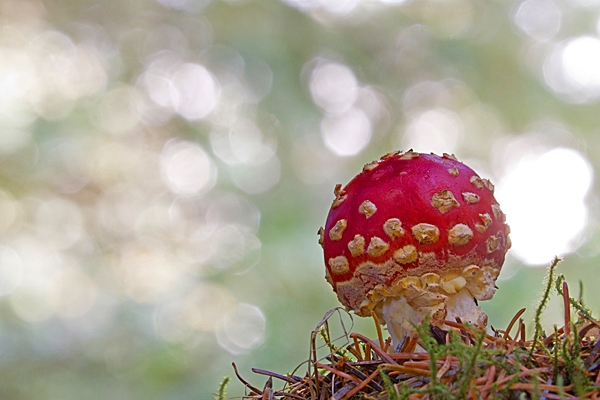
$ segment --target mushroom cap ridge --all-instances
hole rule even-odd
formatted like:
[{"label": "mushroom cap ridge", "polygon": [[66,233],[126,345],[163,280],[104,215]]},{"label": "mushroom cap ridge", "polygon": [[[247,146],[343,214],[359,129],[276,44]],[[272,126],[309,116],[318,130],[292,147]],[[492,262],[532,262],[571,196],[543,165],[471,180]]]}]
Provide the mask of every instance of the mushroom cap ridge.
[{"label": "mushroom cap ridge", "polygon": [[[367,315],[384,297],[398,295],[397,287],[404,278],[422,276],[428,272],[449,277],[460,275],[465,268],[474,265],[486,270],[484,280],[493,287],[510,244],[508,238],[509,228],[493,194],[493,185],[480,177],[470,168],[447,155],[419,154],[410,151],[404,154],[392,153],[383,157],[377,164],[371,163],[343,188],[338,189],[324,229],[323,244],[328,280],[336,292],[341,303],[361,315]],[[385,228],[386,222],[393,219],[400,220],[402,235],[390,235]],[[352,251],[348,244],[357,237],[363,238],[364,248]],[[493,296],[493,288],[474,296],[483,300]],[[343,220],[344,230],[330,237],[330,231]],[[364,212],[365,201],[375,207],[368,214]],[[431,228],[423,235],[419,235],[420,228]],[[413,252],[404,258],[399,256]]]}]

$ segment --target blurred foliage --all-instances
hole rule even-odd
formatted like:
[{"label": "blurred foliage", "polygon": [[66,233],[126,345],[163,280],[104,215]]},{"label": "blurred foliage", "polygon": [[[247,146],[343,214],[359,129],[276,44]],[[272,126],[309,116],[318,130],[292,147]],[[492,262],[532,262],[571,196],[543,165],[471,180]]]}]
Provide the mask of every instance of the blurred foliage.
[{"label": "blurred foliage", "polygon": [[[600,247],[597,192],[593,185],[600,147],[600,37],[600,2],[594,0],[475,1],[471,0],[134,0],[128,1],[0,0],[0,397],[4,399],[211,399],[234,360],[242,372],[254,366],[287,372],[308,358],[308,336],[325,312],[338,304],[326,281],[316,233],[325,220],[335,183],[346,182],[366,163],[396,148],[453,153],[498,184],[498,197],[513,228],[514,255],[508,258],[495,299],[483,304],[493,325],[503,326],[519,307],[533,305],[545,271],[523,265],[546,265],[556,253],[566,257],[567,279],[583,280],[591,293],[599,283],[595,269]],[[357,329],[367,334],[374,332],[369,321],[357,321]],[[228,385],[228,396],[241,395],[239,382]],[[585,298],[592,311],[600,307],[598,298]]]}]

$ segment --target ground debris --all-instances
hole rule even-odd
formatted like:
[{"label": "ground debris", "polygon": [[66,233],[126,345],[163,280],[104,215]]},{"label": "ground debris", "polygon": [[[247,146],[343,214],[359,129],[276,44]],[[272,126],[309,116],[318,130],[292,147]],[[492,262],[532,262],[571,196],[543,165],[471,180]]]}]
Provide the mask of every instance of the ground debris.
[{"label": "ground debris", "polygon": [[[525,324],[520,317],[526,309],[519,310],[504,330],[483,330],[459,321],[446,321],[447,330],[431,325],[427,321],[418,328],[419,338],[406,338],[394,349],[390,348],[391,340],[383,338],[382,330],[378,329],[378,338],[372,340],[347,328],[347,321],[352,322],[352,316],[340,308],[330,310],[312,333],[309,360],[298,367],[307,366],[307,373],[302,377],[292,374],[283,375],[253,368],[254,373],[269,376],[265,388],[261,390],[248,384],[236,373],[247,389],[244,399],[311,400],[333,399],[338,400],[363,399],[377,400],[416,399],[561,399],[579,398],[600,399],[600,322],[592,317],[581,301],[569,297],[568,287],[562,276],[555,278],[554,269],[560,260],[556,259],[550,267],[546,284],[548,289],[554,287],[565,303],[564,326],[547,335],[539,328],[541,313],[547,302],[547,289],[536,313],[534,337],[526,340]],[[273,378],[283,382],[281,390],[273,390]],[[335,323],[341,333],[332,338],[330,329]],[[571,321],[571,307],[577,311],[578,321]],[[378,328],[377,317],[373,315]]]}]

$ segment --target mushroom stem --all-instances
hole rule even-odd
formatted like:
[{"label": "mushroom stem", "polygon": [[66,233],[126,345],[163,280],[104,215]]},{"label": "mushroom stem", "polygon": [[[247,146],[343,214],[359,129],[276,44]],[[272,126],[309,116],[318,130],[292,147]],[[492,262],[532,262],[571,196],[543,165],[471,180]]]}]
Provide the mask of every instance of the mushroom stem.
[{"label": "mushroom stem", "polygon": [[406,296],[390,297],[383,301],[381,312],[389,333],[392,339],[394,348],[399,344],[405,334],[411,337],[417,337],[413,324],[420,324],[428,315],[430,324],[446,329],[451,329],[444,324],[445,320],[455,321],[458,316],[462,322],[467,322],[483,328],[487,325],[487,315],[476,303],[473,296],[467,288],[463,288],[459,293],[426,299],[421,296],[409,300]]},{"label": "mushroom stem", "polygon": [[447,304],[447,313],[446,320],[452,321],[456,321],[458,316],[462,322],[467,322],[481,328],[485,328],[487,326],[488,316],[476,302],[474,297],[468,289],[464,288],[457,294],[449,297]]}]

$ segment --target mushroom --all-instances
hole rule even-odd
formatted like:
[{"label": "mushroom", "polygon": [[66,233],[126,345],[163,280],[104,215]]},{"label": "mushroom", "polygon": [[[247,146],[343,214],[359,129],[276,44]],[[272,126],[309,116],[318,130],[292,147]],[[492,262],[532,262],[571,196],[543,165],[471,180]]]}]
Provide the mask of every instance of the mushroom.
[{"label": "mushroom", "polygon": [[387,326],[394,343],[398,344],[404,335],[416,336],[413,325],[422,322],[427,314],[431,324],[447,330],[446,321],[459,319],[483,328],[487,325],[487,316],[476,301],[491,299],[496,290],[495,282],[500,272],[506,253],[510,246],[509,227],[493,193],[494,187],[489,180],[483,179],[452,155],[421,154],[411,151],[403,153],[396,152],[385,155],[380,160],[367,164],[363,170],[344,187],[336,185],[335,199],[330,210],[325,227],[319,230],[327,270],[326,277],[342,304],[360,316],[370,316],[373,311]]}]

